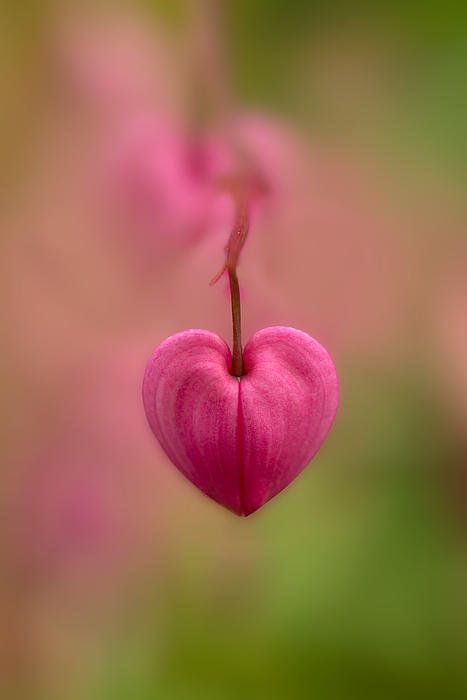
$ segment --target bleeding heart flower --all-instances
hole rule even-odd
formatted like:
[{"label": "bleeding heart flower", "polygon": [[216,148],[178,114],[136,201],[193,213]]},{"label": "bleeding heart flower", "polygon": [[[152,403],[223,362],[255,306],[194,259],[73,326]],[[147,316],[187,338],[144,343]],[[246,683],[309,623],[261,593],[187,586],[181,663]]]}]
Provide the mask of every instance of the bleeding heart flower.
[{"label": "bleeding heart flower", "polygon": [[249,515],[285,488],[304,468],[320,448],[333,423],[338,403],[338,381],[333,363],[327,352],[316,340],[299,330],[280,326],[263,329],[254,335],[242,351],[240,296],[236,268],[249,228],[248,206],[242,198],[249,198],[248,189],[237,195],[237,219],[227,247],[225,267],[214,281],[226,270],[229,276],[232,306],[233,332],[233,353],[219,336],[204,330],[189,330],[170,337],[155,350],[148,364],[143,383],[143,401],[149,425],[168,456],[181,472],[208,496],[240,515]]},{"label": "bleeding heart flower", "polygon": [[338,402],[338,384],[334,365],[326,350],[306,333],[288,327],[273,327],[260,330],[249,340],[244,351],[244,373],[240,378],[230,375],[232,356],[227,344],[218,336],[205,330],[189,330],[170,337],[156,349],[148,364],[143,385],[143,400],[149,424],[164,450],[180,471],[208,496],[240,515],[249,515],[285,488],[304,468],[320,448],[334,420]]}]

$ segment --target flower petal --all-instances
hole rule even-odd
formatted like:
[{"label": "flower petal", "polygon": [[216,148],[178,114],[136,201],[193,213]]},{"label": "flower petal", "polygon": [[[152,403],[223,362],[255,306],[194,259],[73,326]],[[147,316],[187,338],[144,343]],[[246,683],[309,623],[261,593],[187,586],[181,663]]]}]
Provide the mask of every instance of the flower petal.
[{"label": "flower petal", "polygon": [[230,375],[231,353],[225,342],[218,335],[202,330],[189,330],[170,337],[155,350],[147,366],[143,384],[143,400],[149,424],[167,455],[183,474],[208,496],[237,513],[241,514],[239,443],[237,437],[237,425],[239,380]]},{"label": "flower petal", "polygon": [[169,458],[188,479],[207,495],[238,514],[249,515],[282,490],[300,473],[321,446],[334,420],[338,402],[338,383],[333,363],[325,349],[310,336],[293,328],[271,327],[256,333],[248,343],[244,352],[245,375],[238,379],[230,374],[232,356],[229,349],[220,336],[201,330],[190,330],[170,337],[156,349],[148,364],[143,384],[143,401],[150,426]]},{"label": "flower petal", "polygon": [[310,336],[293,328],[281,327],[272,327],[261,330],[250,339],[244,351],[245,376],[241,379],[240,392],[240,406],[242,431],[243,511],[245,515],[252,513],[287,486],[304,468],[320,448],[334,420],[338,403],[338,380],[332,360],[325,349]]}]

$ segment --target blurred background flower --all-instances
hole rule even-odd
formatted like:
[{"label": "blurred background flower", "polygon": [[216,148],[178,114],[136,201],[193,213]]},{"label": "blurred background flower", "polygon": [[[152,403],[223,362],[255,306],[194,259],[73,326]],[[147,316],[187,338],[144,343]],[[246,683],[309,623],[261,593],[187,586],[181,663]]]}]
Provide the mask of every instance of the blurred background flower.
[{"label": "blurred background flower", "polygon": [[[466,414],[467,380],[465,202],[467,12],[457,3],[285,2],[281,0],[192,1],[138,0],[130,4],[3,3],[0,54],[2,198],[1,233],[2,396],[0,506],[4,522],[0,536],[0,684],[5,698],[57,698],[272,698],[461,698],[467,694]],[[193,326],[231,337],[226,285],[208,286],[221,265],[233,215],[232,199],[224,187],[240,175],[253,184],[252,226],[239,271],[244,307],[245,337],[270,324],[296,325],[322,341],[336,360],[342,386],[341,410],[332,437],[312,467],[286,493],[248,521],[233,518],[197,493],[167,461],[147,428],[140,399],[141,379],[149,352],[169,334]]]}]

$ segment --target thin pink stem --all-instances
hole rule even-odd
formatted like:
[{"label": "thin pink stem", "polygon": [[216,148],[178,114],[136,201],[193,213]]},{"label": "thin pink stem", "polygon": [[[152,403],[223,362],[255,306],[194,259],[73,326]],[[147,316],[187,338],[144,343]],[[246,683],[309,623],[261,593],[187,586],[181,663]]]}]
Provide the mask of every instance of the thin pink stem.
[{"label": "thin pink stem", "polygon": [[239,377],[243,376],[243,360],[240,293],[237,272],[240,254],[245,243],[249,230],[249,210],[248,197],[237,195],[237,211],[235,224],[226,247],[226,255],[225,264],[216,276],[211,281],[211,285],[215,284],[226,270],[228,272],[230,288],[233,337],[232,360],[231,372],[233,376]]}]

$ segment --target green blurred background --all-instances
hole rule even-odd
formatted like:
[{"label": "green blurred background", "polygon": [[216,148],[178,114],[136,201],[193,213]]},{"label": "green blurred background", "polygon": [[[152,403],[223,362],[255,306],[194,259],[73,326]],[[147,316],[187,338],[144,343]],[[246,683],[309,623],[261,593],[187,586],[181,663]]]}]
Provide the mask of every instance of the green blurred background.
[{"label": "green blurred background", "polygon": [[[88,107],[86,90],[69,95],[66,61],[50,49],[75,21],[75,9],[92,24],[96,9],[55,3],[5,2],[1,11],[2,194],[2,314],[6,329],[2,379],[2,414],[0,644],[4,697],[62,699],[316,698],[320,699],[465,698],[467,694],[467,273],[464,187],[467,161],[467,7],[458,2],[329,2],[270,0],[236,0],[222,4],[222,23],[205,30],[223,48],[237,108],[252,107],[286,120],[310,147],[310,163],[319,153],[318,182],[325,172],[328,199],[351,198],[357,180],[359,197],[388,228],[388,239],[349,233],[353,204],[345,208],[325,266],[326,281],[337,297],[321,326],[319,287],[311,286],[300,316],[290,296],[280,318],[310,318],[306,331],[324,338],[336,359],[343,392],[336,426],[313,465],[292,487],[249,519],[238,519],[196,493],[157,452],[138,409],[139,382],[147,354],[167,334],[196,323],[221,332],[225,318],[201,307],[192,310],[175,283],[140,282],[140,271],[126,270],[127,256],[94,235],[103,225],[89,198],[91,214],[69,192],[94,176],[89,157],[114,118],[114,103]],[[169,56],[181,57],[190,44],[200,3],[162,1],[125,6],[107,2],[102,12],[142,23],[155,43],[163,34]],[[67,513],[82,475],[49,502],[47,498],[83,450],[92,466],[87,488],[104,460],[112,487],[98,481],[104,494],[83,529],[67,531]],[[106,400],[114,375],[100,391],[96,419],[85,406],[101,374],[99,362],[115,350],[135,368],[124,387]],[[108,403],[127,405],[135,400],[136,438],[128,433],[125,415],[100,421]],[[320,262],[320,245],[313,230],[304,232],[311,285]],[[381,290],[357,261],[375,248],[383,270]],[[49,485],[37,486],[45,464],[61,451]],[[190,94],[192,75],[176,67],[181,91]],[[102,457],[103,434],[114,450]],[[215,273],[222,251],[208,262]],[[105,511],[105,536],[101,538],[101,510]]]}]

